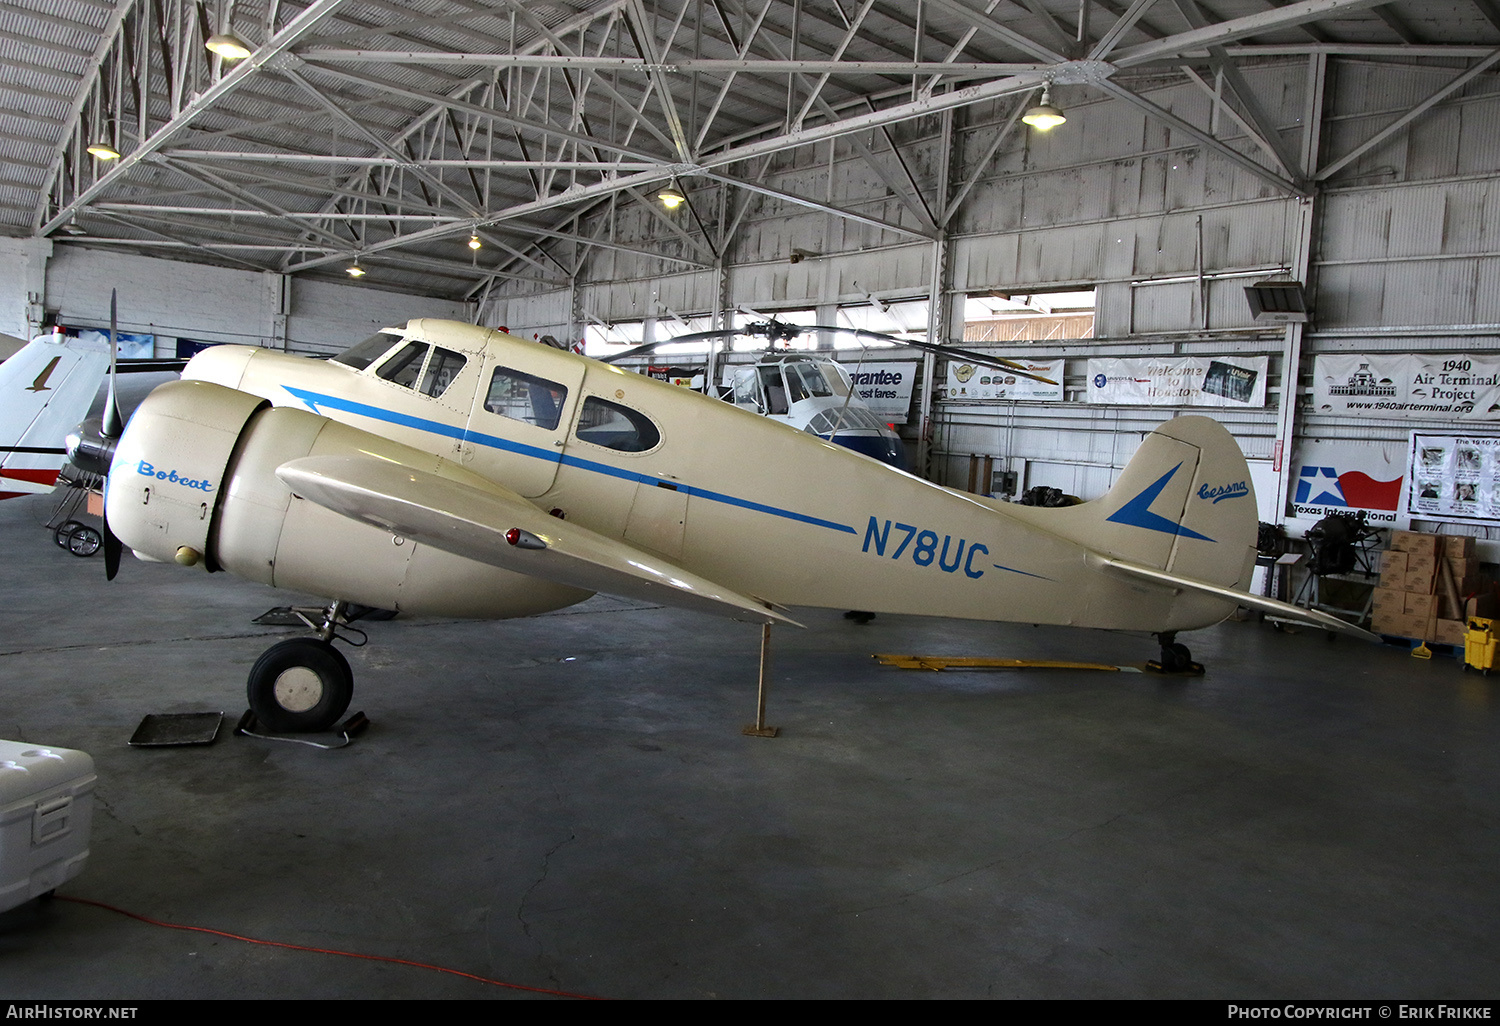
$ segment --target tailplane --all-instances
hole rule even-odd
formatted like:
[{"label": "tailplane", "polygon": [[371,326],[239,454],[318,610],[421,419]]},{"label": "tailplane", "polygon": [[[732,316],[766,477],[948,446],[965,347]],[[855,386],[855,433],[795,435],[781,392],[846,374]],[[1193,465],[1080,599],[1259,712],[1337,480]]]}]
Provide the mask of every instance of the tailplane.
[{"label": "tailplane", "polygon": [[87,414],[109,366],[108,349],[96,343],[55,335],[39,336],[0,364],[0,499],[52,490],[64,461],[63,439]]}]

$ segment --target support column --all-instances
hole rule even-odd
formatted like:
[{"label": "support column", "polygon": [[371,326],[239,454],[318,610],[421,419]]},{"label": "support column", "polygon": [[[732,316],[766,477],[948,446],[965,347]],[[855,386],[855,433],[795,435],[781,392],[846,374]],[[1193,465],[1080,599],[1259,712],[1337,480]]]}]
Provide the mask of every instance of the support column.
[{"label": "support column", "polygon": [[[1315,177],[1319,159],[1326,84],[1327,56],[1316,54],[1309,58],[1308,81],[1301,160],[1304,173],[1312,185],[1312,194],[1297,201],[1296,232],[1291,262],[1291,274],[1312,295],[1316,284],[1310,280],[1320,188]],[[1294,483],[1291,477],[1292,452],[1296,429],[1297,393],[1301,372],[1304,324],[1289,324],[1286,329],[1282,348],[1282,383],[1274,458],[1277,485],[1275,511],[1277,524],[1286,522],[1288,505]],[[1311,305],[1315,317],[1316,303]]]},{"label": "support column", "polygon": [[[933,243],[929,297],[929,319],[928,342],[937,345],[947,343],[951,333],[951,317],[946,295],[950,284],[949,263],[950,245],[946,219],[938,227],[938,233]],[[922,367],[922,388],[918,421],[919,431],[913,473],[927,479],[931,479],[932,408],[936,390],[935,383],[936,355],[929,351],[924,356]],[[939,166],[936,175],[937,186],[932,209],[941,212],[947,209],[950,189],[949,179],[953,148],[953,110],[943,110]]]},{"label": "support column", "polygon": [[289,348],[289,334],[288,323],[291,310],[292,280],[290,276],[270,271],[262,272],[263,295],[268,312],[265,334],[265,346],[286,352]]}]

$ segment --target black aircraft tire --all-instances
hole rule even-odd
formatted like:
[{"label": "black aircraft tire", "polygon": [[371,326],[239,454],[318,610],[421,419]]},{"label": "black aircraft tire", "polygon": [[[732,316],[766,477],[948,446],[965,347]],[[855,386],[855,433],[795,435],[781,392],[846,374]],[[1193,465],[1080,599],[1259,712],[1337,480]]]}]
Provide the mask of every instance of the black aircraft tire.
[{"label": "black aircraft tire", "polygon": [[264,652],[251,669],[247,684],[249,707],[261,724],[271,731],[283,733],[316,732],[330,729],[349,706],[353,692],[352,673],[346,659],[330,643],[310,638],[297,638],[280,642]]}]

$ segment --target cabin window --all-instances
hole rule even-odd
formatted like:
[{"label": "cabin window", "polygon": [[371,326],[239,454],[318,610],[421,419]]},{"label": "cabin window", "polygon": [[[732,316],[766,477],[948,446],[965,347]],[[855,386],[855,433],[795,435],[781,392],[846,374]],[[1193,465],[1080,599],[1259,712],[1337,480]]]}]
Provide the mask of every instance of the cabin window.
[{"label": "cabin window", "polygon": [[356,370],[362,370],[370,365],[376,359],[390,350],[400,336],[386,331],[381,331],[331,358],[333,362],[337,362],[351,367]]},{"label": "cabin window", "polygon": [[407,388],[414,388],[429,346],[424,343],[412,342],[403,347],[393,356],[382,364],[377,373],[379,377]]},{"label": "cabin window", "polygon": [[466,358],[459,353],[439,347],[434,347],[423,374],[419,391],[434,398],[441,397],[464,367]]},{"label": "cabin window", "polygon": [[584,400],[575,432],[577,439],[618,451],[632,453],[647,451],[657,446],[662,438],[654,423],[643,414],[613,402],[590,396]]},{"label": "cabin window", "polygon": [[558,428],[568,389],[564,385],[508,368],[499,367],[494,370],[484,409],[492,413],[550,430]]}]

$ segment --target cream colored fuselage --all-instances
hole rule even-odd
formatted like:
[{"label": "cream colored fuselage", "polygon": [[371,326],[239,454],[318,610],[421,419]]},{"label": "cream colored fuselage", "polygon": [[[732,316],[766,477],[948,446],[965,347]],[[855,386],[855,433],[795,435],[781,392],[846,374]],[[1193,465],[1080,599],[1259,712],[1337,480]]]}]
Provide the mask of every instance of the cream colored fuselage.
[{"label": "cream colored fuselage", "polygon": [[[183,377],[212,381],[428,452],[520,494],[542,509],[767,603],[1153,631],[1187,629],[1218,621],[1233,607],[1230,601],[1110,573],[1098,555],[1134,556],[1133,527],[1113,525],[1085,540],[1073,511],[1012,508],[934,485],[817,438],[690,391],[504,334],[452,322],[412,321],[391,347],[416,339],[462,354],[467,362],[437,399],[377,376],[378,359],[366,370],[254,349],[222,346],[195,357]],[[551,430],[488,411],[484,402],[496,367],[514,370],[566,387],[558,426]],[[661,441],[643,452],[622,452],[583,440],[574,432],[581,405],[590,396],[639,412],[657,426]],[[1241,584],[1247,560],[1242,538],[1235,541],[1216,584]],[[1168,546],[1157,566],[1189,544],[1175,536],[1144,543]],[[1169,489],[1192,488],[1192,480],[1168,484]],[[475,616],[486,606],[476,594]]]}]

